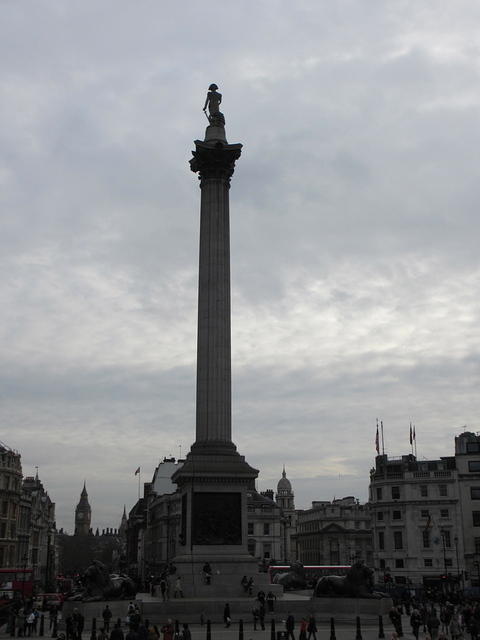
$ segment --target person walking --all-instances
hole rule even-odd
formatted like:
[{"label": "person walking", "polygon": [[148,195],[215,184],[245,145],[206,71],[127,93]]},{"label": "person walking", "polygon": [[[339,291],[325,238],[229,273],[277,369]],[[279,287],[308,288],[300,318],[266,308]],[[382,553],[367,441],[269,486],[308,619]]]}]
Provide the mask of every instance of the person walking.
[{"label": "person walking", "polygon": [[189,628],[188,623],[183,623],[182,638],[182,640],[192,640],[191,632]]},{"label": "person walking", "polygon": [[291,637],[291,640],[295,640],[294,632],[295,624],[294,616],[290,613],[289,613],[286,620],[285,625],[286,630],[287,634],[287,640]]},{"label": "person walking", "polygon": [[264,604],[260,602],[259,607],[259,619],[260,625],[262,630],[265,630],[265,606]]},{"label": "person walking", "polygon": [[307,640],[307,631],[308,623],[305,617],[302,617],[300,624],[299,640]]},{"label": "person walking", "polygon": [[401,615],[398,609],[394,606],[392,606],[389,612],[389,617],[391,622],[394,627],[395,631],[399,637],[403,636],[402,630],[401,619]]},{"label": "person walking", "polygon": [[110,640],[124,640],[124,634],[121,628],[121,626],[117,623],[112,630],[110,634]]},{"label": "person walking", "polygon": [[226,603],[224,607],[223,617],[226,629],[227,628],[229,628],[231,623],[231,618],[230,607],[229,603]]},{"label": "person walking", "polygon": [[35,615],[34,611],[32,610],[27,614],[26,619],[26,624],[27,636],[30,637],[34,631]]},{"label": "person walking", "polygon": [[168,619],[166,624],[161,627],[161,631],[163,635],[163,640],[173,640],[174,630],[171,619]]},{"label": "person walking", "polygon": [[430,614],[427,619],[427,628],[432,640],[437,640],[438,636],[439,630],[441,623],[438,617],[437,618],[436,610],[433,608]]},{"label": "person walking", "polygon": [[449,626],[449,629],[452,640],[460,640],[462,636],[462,630],[457,617],[454,614],[453,616]]},{"label": "person walking", "polygon": [[274,611],[274,601],[276,600],[276,596],[274,595],[272,591],[269,591],[266,596],[266,601],[268,609],[268,612],[271,613]]},{"label": "person walking", "polygon": [[176,579],[175,583],[174,592],[174,598],[180,597],[180,599],[184,597],[182,585],[181,578],[179,575]]},{"label": "person walking", "polygon": [[310,640],[313,635],[314,640],[316,640],[316,635],[317,629],[315,617],[312,614],[309,618],[307,627],[307,631],[308,635],[307,640]]},{"label": "person walking", "polygon": [[163,575],[160,581],[160,590],[163,602],[167,601],[166,600],[167,588],[167,582],[164,576],[163,578]]},{"label": "person walking", "polygon": [[414,608],[411,614],[410,619],[410,624],[412,629],[412,633],[416,640],[418,640],[419,636],[419,630],[422,623],[422,616],[418,610],[418,609]]},{"label": "person walking", "polygon": [[104,609],[102,613],[102,617],[104,622],[104,628],[107,635],[110,631],[110,623],[112,616],[112,612],[110,609],[108,604],[107,604]]},{"label": "person walking", "polygon": [[249,582],[246,576],[247,575],[244,575],[241,581],[241,585],[243,589],[245,594],[248,594],[248,588]]},{"label": "person walking", "polygon": [[259,610],[257,604],[255,604],[252,610],[253,624],[253,630],[255,631],[257,630],[257,626],[259,619]]}]

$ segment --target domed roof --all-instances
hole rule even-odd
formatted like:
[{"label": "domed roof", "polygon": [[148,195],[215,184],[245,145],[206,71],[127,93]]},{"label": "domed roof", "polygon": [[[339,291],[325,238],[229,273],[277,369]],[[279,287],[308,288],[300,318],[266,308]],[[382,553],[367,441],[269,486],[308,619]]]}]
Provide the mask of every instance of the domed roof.
[{"label": "domed roof", "polygon": [[289,480],[287,479],[285,469],[284,467],[282,474],[282,478],[279,481],[277,487],[277,491],[278,493],[283,492],[291,492],[292,490],[291,484]]}]

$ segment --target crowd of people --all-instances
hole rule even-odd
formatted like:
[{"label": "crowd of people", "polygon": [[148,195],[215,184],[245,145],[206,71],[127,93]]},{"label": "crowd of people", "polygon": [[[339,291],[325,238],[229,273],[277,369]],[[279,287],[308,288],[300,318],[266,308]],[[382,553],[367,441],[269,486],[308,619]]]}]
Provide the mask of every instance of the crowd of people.
[{"label": "crowd of people", "polygon": [[474,640],[478,640],[480,633],[480,603],[467,601],[454,603],[445,598],[443,602],[436,602],[432,600],[414,600],[394,605],[389,612],[389,618],[394,628],[391,640],[396,640],[404,636],[404,630],[402,624],[402,613],[408,617],[412,633],[416,640],[421,636],[422,640],[462,640],[469,636]]}]

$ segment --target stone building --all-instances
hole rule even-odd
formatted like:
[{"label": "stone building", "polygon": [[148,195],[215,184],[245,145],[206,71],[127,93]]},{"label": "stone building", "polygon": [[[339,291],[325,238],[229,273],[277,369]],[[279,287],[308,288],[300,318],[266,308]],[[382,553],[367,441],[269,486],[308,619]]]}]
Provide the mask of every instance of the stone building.
[{"label": "stone building", "polygon": [[55,512],[55,505],[52,501],[39,478],[37,473],[35,477],[31,476],[24,479],[22,487],[22,491],[19,527],[19,545],[18,562],[32,567],[34,583],[49,591],[54,590],[57,565]]},{"label": "stone building", "polygon": [[[459,570],[456,557],[462,548],[462,516],[458,489],[459,477],[454,456],[431,460],[418,460],[412,453],[398,458],[390,458],[386,455],[378,455],[370,475],[370,506],[375,544],[374,563],[378,581],[392,581],[398,584],[423,584],[431,586],[442,583],[442,576]],[[480,463],[480,453],[475,457]]]},{"label": "stone building", "polygon": [[79,502],[76,507],[75,512],[75,535],[79,536],[83,535],[85,536],[89,534],[91,529],[91,507],[88,500],[88,494],[86,490],[86,482],[84,482],[84,486],[82,490]]},{"label": "stone building", "polygon": [[480,436],[470,432],[465,432],[455,438],[455,458],[459,495],[459,509],[462,526],[461,534],[452,528],[450,536],[452,542],[452,534],[455,548],[455,555],[452,560],[462,583],[467,583],[471,585],[480,586]]},{"label": "stone building", "polygon": [[282,532],[283,531],[281,519],[282,513],[280,508],[273,498],[273,490],[269,490],[259,493],[253,490],[247,492],[248,552],[260,562],[267,564],[274,560],[277,561],[283,558],[284,550]]},{"label": "stone building", "polygon": [[[137,558],[142,551],[145,558],[145,563],[138,562],[144,577],[150,575],[160,575],[166,565],[170,563],[176,554],[180,533],[181,503],[180,496],[176,490],[176,486],[172,481],[172,475],[183,465],[183,460],[175,460],[175,458],[165,458],[159,464],[155,470],[146,498],[144,549],[138,549]],[[136,515],[132,522],[135,526]]]},{"label": "stone building", "polygon": [[21,457],[19,453],[0,442],[0,567],[13,567],[17,565],[18,547],[17,521],[18,517],[22,490],[22,476]]},{"label": "stone building", "polygon": [[280,554],[277,558],[285,562],[292,562],[297,559],[297,549],[293,546],[294,537],[297,527],[297,512],[295,508],[294,495],[291,484],[286,475],[285,466],[282,473],[282,477],[278,482],[275,500],[281,511],[280,518],[282,533],[282,540]]},{"label": "stone building", "polygon": [[351,564],[355,561],[362,561],[371,567],[373,559],[373,543],[371,517],[369,506],[364,504],[360,504],[358,500],[351,496],[331,501],[317,501],[312,503],[312,508],[297,512],[297,531],[293,537],[296,543],[299,560],[306,565],[346,565]]}]

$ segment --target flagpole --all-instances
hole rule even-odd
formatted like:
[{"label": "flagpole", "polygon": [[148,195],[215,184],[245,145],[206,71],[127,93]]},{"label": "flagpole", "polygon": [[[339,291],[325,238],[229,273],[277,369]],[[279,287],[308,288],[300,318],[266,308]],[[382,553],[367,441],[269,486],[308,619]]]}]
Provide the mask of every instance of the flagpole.
[{"label": "flagpole", "polygon": [[141,471],[140,469],[138,476],[138,500],[140,500],[140,494],[141,476]]},{"label": "flagpole", "polygon": [[381,429],[382,447],[382,455],[385,455],[384,440],[384,434],[383,423],[383,419],[380,423],[381,425]]},{"label": "flagpole", "polygon": [[417,458],[417,449],[416,434],[415,425],[413,425],[413,440],[415,444],[415,458]]}]

